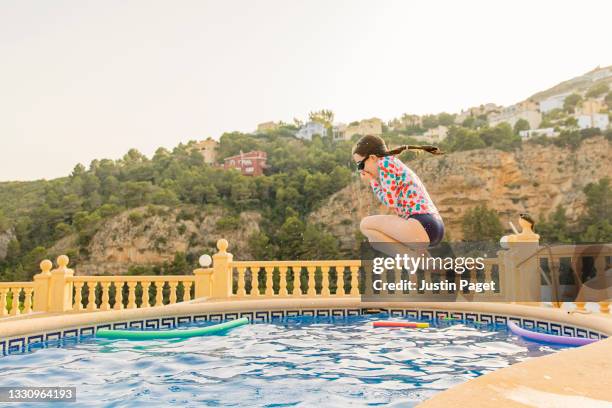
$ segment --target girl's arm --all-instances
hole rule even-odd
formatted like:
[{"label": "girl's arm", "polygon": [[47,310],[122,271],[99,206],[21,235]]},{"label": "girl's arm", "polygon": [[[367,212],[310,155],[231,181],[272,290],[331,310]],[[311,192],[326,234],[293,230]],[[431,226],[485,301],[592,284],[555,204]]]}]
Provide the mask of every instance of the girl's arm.
[{"label": "girl's arm", "polygon": [[[399,169],[391,158],[385,158],[379,166],[379,173],[380,181],[372,179],[370,183],[374,193],[381,202],[386,206],[391,208],[395,208],[397,204],[397,197],[399,190],[398,188],[400,180]],[[385,185],[384,190],[381,185],[381,184]]]},{"label": "girl's arm", "polygon": [[389,203],[387,202],[385,193],[378,182],[376,180],[372,179],[371,179],[370,183],[373,191],[376,196],[383,205],[389,206]]}]

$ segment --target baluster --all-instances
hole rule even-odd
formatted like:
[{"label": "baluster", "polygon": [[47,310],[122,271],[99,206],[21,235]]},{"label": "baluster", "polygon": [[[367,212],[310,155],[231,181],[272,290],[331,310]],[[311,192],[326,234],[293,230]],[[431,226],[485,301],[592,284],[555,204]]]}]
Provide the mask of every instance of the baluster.
[{"label": "baluster", "polygon": [[271,298],[274,294],[273,283],[273,275],[274,267],[267,266],[267,267],[263,268],[265,269],[266,277],[266,286],[265,295]]},{"label": "baluster", "polygon": [[[606,267],[606,256],[597,256],[594,260],[594,265],[596,272],[596,279],[605,279]],[[599,303],[600,313],[605,314],[610,314],[609,301],[600,301]]]},{"label": "baluster", "polygon": [[[390,271],[391,270],[387,269],[380,274],[376,276],[372,273],[367,275],[365,280],[366,282],[366,287],[370,289],[369,295],[374,295],[374,289],[373,284],[374,280],[380,280],[382,284],[383,283],[388,283],[389,281],[389,275]],[[383,294],[383,290],[379,290],[379,294]]]},{"label": "baluster", "polygon": [[8,314],[7,305],[7,294],[8,290],[0,288],[0,316],[5,316]]},{"label": "baluster", "polygon": [[192,300],[191,299],[191,291],[193,284],[192,280],[187,282],[183,282],[184,289],[184,293],[183,300],[184,302]]},{"label": "baluster", "polygon": [[345,295],[344,282],[344,277],[345,267],[343,266],[336,266],[336,288],[337,286],[336,292],[336,296],[343,296]]},{"label": "baluster", "polygon": [[[423,280],[428,283],[432,283],[433,281],[433,275],[431,271],[431,270],[428,269],[423,271]],[[428,291],[423,291],[426,292]],[[432,292],[433,294],[433,291]]]},{"label": "baluster", "polygon": [[109,296],[110,282],[101,282],[102,290],[101,303],[99,309],[102,310],[110,310],[110,303],[109,305],[110,298]]},{"label": "baluster", "polygon": [[87,283],[88,289],[88,299],[87,310],[90,311],[95,311],[97,306],[96,303],[96,290],[97,282],[89,282]]},{"label": "baluster", "polygon": [[[553,255],[550,260],[549,266],[552,286],[551,287],[553,298],[558,295],[558,298],[553,300],[552,304],[555,308],[559,308],[562,306],[561,295],[559,291],[560,285],[560,277],[561,273],[560,266],[561,262],[559,257]],[[500,265],[500,275],[501,277],[502,269],[503,265]],[[504,286],[501,286],[501,288],[505,290]]]},{"label": "baluster", "polygon": [[484,276],[484,280],[485,282],[489,282],[493,280],[492,273],[492,264],[487,262],[486,264],[485,262]]},{"label": "baluster", "polygon": [[322,273],[322,284],[321,295],[324,296],[330,296],[329,281],[329,273],[330,267],[328,266],[323,266],[321,267]]},{"label": "baluster", "polygon": [[[578,287],[579,289],[582,283],[580,279],[581,274],[582,270],[582,258],[573,256],[570,259],[570,266],[573,272],[573,275],[577,289]],[[573,302],[576,306],[576,311],[585,311],[585,302]]]},{"label": "baluster", "polygon": [[128,301],[127,308],[130,309],[136,308],[136,297],[135,290],[137,283],[138,282],[129,281],[128,283],[127,281],[128,289]]},{"label": "baluster", "polygon": [[351,277],[351,286],[350,295],[353,296],[359,296],[359,267],[357,266],[352,266],[350,267]]},{"label": "baluster", "polygon": [[[493,275],[492,270],[493,272],[493,266],[492,264],[487,262],[484,266],[484,270],[483,277],[485,283],[492,282],[493,280]],[[493,290],[487,295],[495,295],[495,291]]]},{"label": "baluster", "polygon": [[25,297],[24,302],[24,308],[23,313],[26,314],[31,313],[32,309],[32,296],[33,288],[24,288]]},{"label": "baluster", "polygon": [[83,310],[82,299],[82,291],[84,284],[84,282],[76,281],[74,284],[75,290],[75,294],[73,310],[75,310],[79,311]]},{"label": "baluster", "polygon": [[380,279],[380,274],[374,274],[372,265],[371,261],[368,260],[366,265],[363,270],[363,286],[362,284],[363,289],[362,296],[365,297],[371,297],[373,293],[373,279]]},{"label": "baluster", "polygon": [[252,281],[251,296],[258,296],[260,295],[259,286],[259,278],[258,280],[259,272],[259,267],[254,267],[256,268],[251,268]]},{"label": "baluster", "polygon": [[113,282],[113,284],[115,288],[115,302],[113,306],[114,311],[115,310],[121,310],[123,307],[123,283],[117,282]]},{"label": "baluster", "polygon": [[237,268],[238,272],[237,292],[237,296],[242,297],[246,296],[245,283],[245,275],[246,267],[239,267]]},{"label": "baluster", "polygon": [[308,278],[308,284],[307,295],[312,297],[316,296],[315,279],[315,275],[316,267],[309,266],[308,268],[307,266]]},{"label": "baluster", "polygon": [[[470,274],[470,282],[474,284],[475,286],[478,282],[478,270],[475,266],[470,269],[469,268]],[[474,292],[472,292],[474,296],[483,296],[483,294]]]},{"label": "baluster", "polygon": [[279,276],[280,280],[279,285],[279,296],[288,296],[287,285],[287,275],[288,267],[284,266],[280,266],[282,267],[279,267]]},{"label": "baluster", "polygon": [[294,279],[294,286],[292,295],[297,296],[302,296],[303,292],[301,276],[302,267],[298,266],[296,267],[292,267]]},{"label": "baluster", "polygon": [[161,281],[157,281],[159,282],[155,282],[156,290],[156,295],[155,306],[162,306],[163,304],[163,289],[165,282]]},{"label": "baluster", "polygon": [[140,308],[146,308],[150,307],[149,290],[151,283],[150,281],[141,281],[142,295]]},{"label": "baluster", "polygon": [[169,304],[175,304],[177,301],[177,290],[178,282],[176,281],[170,281],[169,283],[170,291],[169,300]]},{"label": "baluster", "polygon": [[418,296],[419,294],[418,287],[419,289],[420,285],[418,281],[418,272],[414,270],[414,273],[410,273],[412,272],[411,269],[408,273],[408,279],[410,283],[411,281],[410,287],[414,288],[418,288],[410,292],[410,294],[413,295]]},{"label": "baluster", "polygon": [[601,255],[594,258],[594,266],[596,273],[596,277],[599,278],[604,278],[605,280],[606,266],[606,256]]},{"label": "baluster", "polygon": [[18,315],[20,314],[19,305],[19,297],[21,290],[20,288],[11,288],[12,298],[11,308],[10,315]]}]

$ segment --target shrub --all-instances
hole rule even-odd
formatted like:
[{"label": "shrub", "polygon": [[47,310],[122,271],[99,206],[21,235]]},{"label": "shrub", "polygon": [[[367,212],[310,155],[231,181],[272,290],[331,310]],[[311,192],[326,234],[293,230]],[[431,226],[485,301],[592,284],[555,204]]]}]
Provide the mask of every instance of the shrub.
[{"label": "shrub", "polygon": [[144,215],[142,213],[138,212],[133,212],[128,215],[128,220],[130,223],[131,224],[136,226],[142,223],[144,219]]},{"label": "shrub", "polygon": [[223,216],[217,221],[216,225],[218,229],[222,231],[226,231],[235,230],[239,228],[240,224],[240,218],[236,216]]}]

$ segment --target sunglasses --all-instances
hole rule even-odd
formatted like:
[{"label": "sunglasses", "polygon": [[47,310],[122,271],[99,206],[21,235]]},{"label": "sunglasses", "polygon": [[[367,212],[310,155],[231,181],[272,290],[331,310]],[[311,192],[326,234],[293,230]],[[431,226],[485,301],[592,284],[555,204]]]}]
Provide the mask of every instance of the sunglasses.
[{"label": "sunglasses", "polygon": [[369,157],[367,157],[362,160],[356,163],[357,165],[357,171],[363,171],[365,167],[365,163],[368,158]]}]

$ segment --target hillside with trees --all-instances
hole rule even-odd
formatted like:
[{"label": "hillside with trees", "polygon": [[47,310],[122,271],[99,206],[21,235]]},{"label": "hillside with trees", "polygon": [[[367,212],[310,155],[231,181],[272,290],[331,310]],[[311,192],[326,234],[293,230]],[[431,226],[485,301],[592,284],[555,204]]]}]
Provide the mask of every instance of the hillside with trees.
[{"label": "hillside with trees", "polygon": [[[74,265],[85,264],[92,256],[92,240],[106,228],[111,220],[123,216],[135,225],[156,221],[145,214],[165,213],[176,228],[181,228],[179,213],[183,210],[201,223],[214,212],[216,231],[238,230],[244,213],[257,213],[258,227],[244,244],[250,256],[269,259],[299,259],[355,257],[358,253],[341,245],[342,237],[333,234],[326,223],[312,222],[311,215],[325,205],[332,196],[357,180],[351,158],[351,147],[358,134],[349,141],[334,141],[328,134],[306,142],[294,136],[295,126],[285,124],[272,131],[249,134],[234,132],[221,135],[217,160],[249,150],[262,150],[268,154],[268,168],[263,176],[247,177],[235,171],[205,164],[202,155],[191,148],[194,142],[179,145],[171,151],[161,148],[150,158],[133,149],[118,160],[102,159],[92,161],[87,167],[79,163],[67,177],[45,181],[0,183],[0,279],[28,279],[37,272],[40,259],[57,255],[58,250],[69,253]],[[484,120],[458,125],[450,125],[448,137],[439,145],[447,153],[436,166],[463,152],[495,151],[510,152],[530,151],[534,146],[552,144],[559,148],[575,150],[586,140],[596,138],[606,145],[600,148],[608,152],[612,132],[568,130],[555,139],[537,138],[524,143],[518,135],[522,125],[512,127],[504,123],[491,128]],[[564,209],[560,208],[548,218],[543,214],[541,231],[546,239],[605,241],[611,240],[609,208],[600,203],[610,203],[610,185],[601,173],[602,180],[583,190],[586,200],[583,219],[564,219]],[[167,254],[168,261],[138,270],[137,265],[125,265],[125,273],[143,273],[156,266],[156,273],[177,273],[193,267],[201,246],[186,245],[183,251]],[[399,131],[383,127],[383,137],[390,146],[419,143],[411,134],[442,123],[451,124],[454,116],[444,114],[426,116],[418,128]],[[431,158],[410,152],[402,154],[401,159],[418,167]],[[358,222],[346,221],[352,235],[358,237]],[[194,224],[192,234],[206,234],[208,230]],[[461,223],[454,214],[445,214],[450,223]],[[455,174],[467,180],[470,174]],[[498,213],[508,209],[494,208]]]}]

